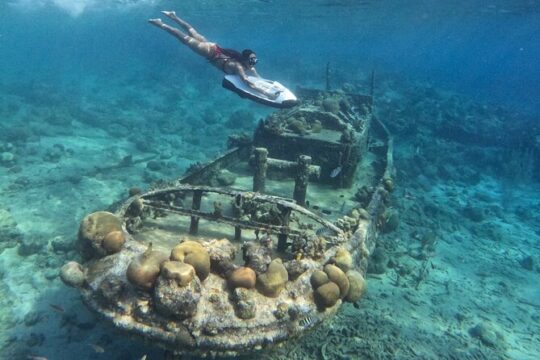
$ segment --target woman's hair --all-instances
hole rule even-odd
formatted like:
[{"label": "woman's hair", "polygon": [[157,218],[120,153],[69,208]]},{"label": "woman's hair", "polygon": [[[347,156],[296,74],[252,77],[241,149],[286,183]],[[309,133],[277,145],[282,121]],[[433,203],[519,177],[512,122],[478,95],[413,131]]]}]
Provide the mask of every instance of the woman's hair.
[{"label": "woman's hair", "polygon": [[240,62],[244,62],[249,60],[249,56],[255,52],[249,49],[245,49],[240,53],[239,51],[232,49],[225,48],[221,48],[222,53]]},{"label": "woman's hair", "polygon": [[242,60],[243,62],[243,57],[242,53],[238,52],[237,50],[225,48],[221,48],[222,53],[227,56],[241,62]]},{"label": "woman's hair", "polygon": [[248,60],[250,55],[255,53],[250,49],[244,49],[242,52],[242,56],[244,60]]}]

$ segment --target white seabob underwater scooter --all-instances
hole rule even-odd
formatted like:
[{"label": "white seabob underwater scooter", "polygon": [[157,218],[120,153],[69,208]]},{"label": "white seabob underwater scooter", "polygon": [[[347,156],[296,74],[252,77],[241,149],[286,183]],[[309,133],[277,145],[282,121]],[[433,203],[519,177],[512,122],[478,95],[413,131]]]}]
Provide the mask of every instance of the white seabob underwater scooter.
[{"label": "white seabob underwater scooter", "polygon": [[289,108],[297,104],[298,100],[294,94],[287,88],[278,82],[253,76],[248,76],[248,80],[256,85],[258,87],[278,95],[273,100],[264,94],[250,87],[237,75],[225,75],[222,82],[222,86],[227,89],[237,93],[239,96],[253,100],[262,104],[278,108]]}]

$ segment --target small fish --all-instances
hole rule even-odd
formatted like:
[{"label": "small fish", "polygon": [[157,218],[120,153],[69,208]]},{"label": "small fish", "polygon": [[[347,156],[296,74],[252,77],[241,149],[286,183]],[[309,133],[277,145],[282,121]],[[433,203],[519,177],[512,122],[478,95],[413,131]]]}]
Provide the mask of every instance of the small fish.
[{"label": "small fish", "polygon": [[327,227],[320,227],[315,231],[317,236],[327,237],[328,236],[333,236],[335,235],[335,231]]},{"label": "small fish", "polygon": [[330,177],[333,178],[337,177],[341,172],[342,171],[342,167],[341,165],[332,170],[331,174],[330,172]]},{"label": "small fish", "polygon": [[304,316],[298,323],[299,326],[305,329],[311,327],[315,324],[317,323],[318,319],[314,316],[307,314],[309,315]]},{"label": "small fish", "polygon": [[34,355],[29,355],[28,354],[27,359],[32,360],[48,360],[48,358],[40,356]]},{"label": "small fish", "polygon": [[89,346],[91,346],[96,353],[105,353],[105,349],[101,346],[96,344],[89,344]]},{"label": "small fish", "polygon": [[147,355],[146,354],[144,355],[139,359],[142,360],[146,360],[147,359]]},{"label": "small fish", "polygon": [[404,194],[404,198],[410,200],[415,200],[416,198],[415,196],[408,191],[406,190]]},{"label": "small fish", "polygon": [[55,311],[60,313],[64,313],[65,311],[65,310],[62,306],[54,304],[49,304],[50,307]]}]

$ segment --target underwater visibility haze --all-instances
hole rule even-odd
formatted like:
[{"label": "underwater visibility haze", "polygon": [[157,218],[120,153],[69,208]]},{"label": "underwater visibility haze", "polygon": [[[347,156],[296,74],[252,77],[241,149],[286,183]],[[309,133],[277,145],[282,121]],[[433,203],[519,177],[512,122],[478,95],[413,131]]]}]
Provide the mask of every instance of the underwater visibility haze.
[{"label": "underwater visibility haze", "polygon": [[[365,151],[356,167],[348,167],[351,149],[305,164],[308,201],[303,201],[297,175],[294,199],[311,212],[354,234],[338,217],[368,221],[374,246],[351,257],[361,263],[362,298],[347,302],[341,287],[333,302],[327,299],[319,314],[298,319],[302,334],[279,346],[237,355],[241,359],[538,359],[540,352],[540,46],[540,0],[451,1],[269,0],[209,0],[199,1],[149,0],[5,0],[0,3],[0,311],[0,359],[159,359],[182,358],[153,344],[154,339],[128,335],[96,308],[76,288],[65,286],[59,275],[66,262],[91,262],[79,245],[87,215],[100,211],[119,212],[128,198],[167,186],[185,174],[192,174],[237,144],[271,144],[270,137],[288,131],[302,141],[311,137],[333,142],[320,120],[311,121],[306,114],[331,118],[342,133],[334,142],[349,145],[349,131],[365,134]],[[177,27],[161,10],[173,10],[210,41],[235,50],[253,49],[258,57],[257,72],[290,88],[308,110],[277,110],[242,97],[221,87],[224,73],[169,34],[147,22],[155,17]],[[231,175],[238,167],[219,175],[212,187],[252,189],[252,176]],[[291,263],[307,263],[307,250],[284,261],[289,281],[303,276]],[[238,311],[241,294],[234,291],[236,314],[248,323],[262,319]],[[368,206],[382,185],[386,194],[378,211]],[[279,185],[268,180],[267,192],[286,197]],[[167,210],[178,213],[181,200],[168,198]],[[209,223],[223,215],[217,199]],[[279,117],[291,117],[285,127],[270,127]],[[330,274],[324,283],[310,291],[316,302]],[[368,112],[373,129],[358,125]],[[293,318],[291,304],[277,319]],[[250,265],[263,280],[267,269]],[[341,265],[336,254],[324,266]],[[365,99],[366,108],[354,105],[352,99]],[[302,162],[280,165],[297,171]],[[393,154],[392,167],[381,149]],[[313,235],[325,237],[329,226]],[[216,254],[209,252],[214,273]],[[322,185],[312,178],[320,170]],[[162,201],[142,195],[143,202]],[[270,239],[256,232],[257,242]],[[279,296],[268,288],[261,293]],[[269,132],[262,135],[263,122]]]}]

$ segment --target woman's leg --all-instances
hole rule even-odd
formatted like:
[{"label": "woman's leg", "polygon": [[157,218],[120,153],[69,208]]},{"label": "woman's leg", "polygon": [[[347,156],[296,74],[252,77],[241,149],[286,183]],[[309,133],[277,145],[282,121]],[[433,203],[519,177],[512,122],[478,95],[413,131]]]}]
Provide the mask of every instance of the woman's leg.
[{"label": "woman's leg", "polygon": [[181,19],[176,15],[175,11],[162,11],[163,14],[167,16],[180,25],[187,31],[189,32],[190,36],[202,42],[207,42],[207,39],[203,36],[198,33],[190,24],[185,21]]},{"label": "woman's leg", "polygon": [[213,44],[206,42],[202,42],[184,33],[180,30],[163,23],[161,19],[157,18],[158,19],[149,19],[148,22],[164,30],[172,35],[178,39],[187,46],[195,52],[204,57],[209,58],[213,55]]},{"label": "woman's leg", "polygon": [[157,18],[155,19],[149,19],[148,22],[166,31],[177,38],[178,39],[183,43],[187,45],[191,37],[179,30],[179,29],[175,28],[163,23],[161,19]]}]

